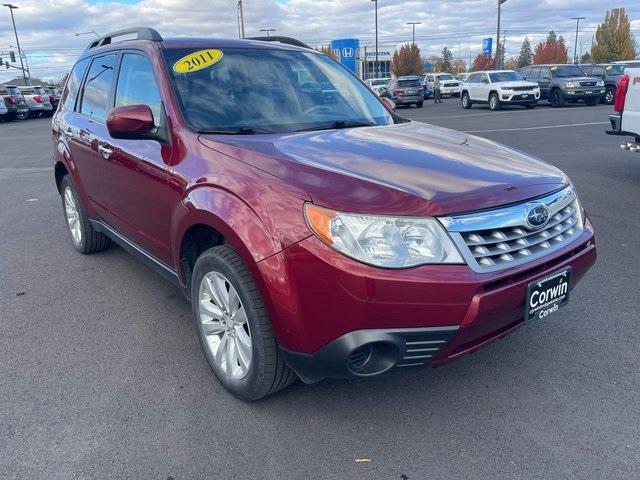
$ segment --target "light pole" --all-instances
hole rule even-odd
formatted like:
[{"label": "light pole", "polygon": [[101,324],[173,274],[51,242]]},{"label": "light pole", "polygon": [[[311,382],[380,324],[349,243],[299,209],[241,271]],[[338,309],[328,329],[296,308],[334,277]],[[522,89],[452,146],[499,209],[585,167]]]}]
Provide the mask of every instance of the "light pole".
[{"label": "light pole", "polygon": [[20,54],[21,49],[19,41],[16,27],[13,12],[14,9],[18,9],[20,7],[7,3],[2,5],[9,8],[11,15],[17,47],[18,48],[23,78],[25,85],[29,85],[31,83],[27,81],[27,77],[22,57]]},{"label": "light pole", "polygon": [[243,2],[242,0],[238,0],[237,6],[238,10],[239,33],[239,35],[240,39],[245,37],[244,23],[243,8]]},{"label": "light pole", "polygon": [[379,69],[378,50],[378,0],[371,0],[375,5],[375,61],[374,65],[375,79],[380,77]]},{"label": "light pole", "polygon": [[267,39],[268,38],[270,37],[270,32],[275,32],[276,30],[277,29],[272,29],[266,28],[264,29],[260,29],[261,32],[266,32]]},{"label": "light pole", "polygon": [[415,44],[415,27],[416,25],[420,25],[423,23],[421,22],[408,22],[405,24],[410,25],[412,25],[412,44],[416,45]]},{"label": "light pole", "polygon": [[578,40],[579,26],[580,20],[585,19],[585,17],[572,17],[573,20],[576,20],[576,31],[575,35],[574,54],[574,64],[578,64],[577,51],[577,44]]},{"label": "light pole", "polygon": [[500,47],[500,33],[501,11],[501,5],[508,0],[497,0],[498,13],[497,20],[497,24],[496,47],[496,68],[499,69],[501,68]]}]

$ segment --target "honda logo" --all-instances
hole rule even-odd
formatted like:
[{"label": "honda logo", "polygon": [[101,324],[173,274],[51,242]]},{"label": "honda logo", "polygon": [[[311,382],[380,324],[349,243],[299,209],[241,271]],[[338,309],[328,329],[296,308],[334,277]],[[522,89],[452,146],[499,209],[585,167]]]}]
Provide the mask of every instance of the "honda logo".
[{"label": "honda logo", "polygon": [[354,54],[354,49],[351,47],[344,47],[346,48],[342,48],[342,50],[341,54],[342,58],[353,58]]}]

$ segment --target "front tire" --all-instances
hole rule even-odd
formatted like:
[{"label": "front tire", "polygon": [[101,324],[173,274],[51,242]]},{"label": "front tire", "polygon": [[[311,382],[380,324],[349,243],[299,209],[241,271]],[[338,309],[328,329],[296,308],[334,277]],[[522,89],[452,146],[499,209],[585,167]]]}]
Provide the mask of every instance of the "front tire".
[{"label": "front tire", "polygon": [[194,321],[203,351],[211,369],[225,388],[240,399],[250,401],[259,399],[287,386],[295,380],[295,373],[286,365],[278,348],[268,315],[261,296],[249,270],[237,252],[230,245],[222,245],[210,249],[201,254],[195,264],[191,281],[191,297]]},{"label": "front tire", "polygon": [[501,109],[501,104],[497,92],[496,94],[495,92],[490,94],[489,99],[489,107],[491,111],[497,111]]},{"label": "front tire", "polygon": [[566,101],[565,97],[561,90],[556,88],[550,93],[549,97],[549,101],[552,107],[556,108],[560,108],[564,106]]},{"label": "front tire", "polygon": [[462,107],[465,109],[470,109],[472,105],[472,103],[467,92],[463,92],[462,94],[461,101]]},{"label": "front tire", "polygon": [[66,175],[61,182],[61,192],[63,211],[73,247],[79,252],[83,254],[89,254],[94,253],[108,249],[111,244],[109,237],[95,230],[85,212],[74,184],[70,176]]}]

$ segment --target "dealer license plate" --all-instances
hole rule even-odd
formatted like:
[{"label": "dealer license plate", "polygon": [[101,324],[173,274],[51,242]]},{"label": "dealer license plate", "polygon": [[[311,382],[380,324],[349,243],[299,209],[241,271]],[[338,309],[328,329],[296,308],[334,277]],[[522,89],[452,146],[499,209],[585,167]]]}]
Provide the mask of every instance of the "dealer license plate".
[{"label": "dealer license plate", "polygon": [[569,291],[571,272],[571,268],[567,268],[542,279],[530,283],[528,287],[525,311],[525,321],[529,322],[536,320],[543,319],[555,312],[569,300]]}]

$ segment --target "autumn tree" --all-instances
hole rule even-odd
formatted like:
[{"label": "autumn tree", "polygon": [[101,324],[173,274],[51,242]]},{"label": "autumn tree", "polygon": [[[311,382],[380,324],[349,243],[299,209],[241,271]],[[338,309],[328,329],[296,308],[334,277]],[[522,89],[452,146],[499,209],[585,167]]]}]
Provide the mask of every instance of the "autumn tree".
[{"label": "autumn tree", "polygon": [[452,68],[453,56],[452,52],[445,46],[442,51],[441,57],[442,65],[442,71],[447,72],[451,72]]},{"label": "autumn tree", "polygon": [[463,59],[457,59],[453,61],[451,70],[449,71],[454,75],[456,75],[460,73],[466,72],[467,66]]},{"label": "autumn tree", "polygon": [[490,70],[495,68],[495,60],[490,54],[484,53],[480,53],[474,59],[472,67],[472,71],[485,70]]},{"label": "autumn tree", "polygon": [[391,68],[392,72],[396,77],[408,75],[419,75],[423,73],[423,65],[419,48],[415,43],[402,45],[400,49],[395,51],[392,59]]},{"label": "autumn tree", "polygon": [[595,37],[595,42],[591,50],[591,60],[596,63],[601,63],[622,60],[634,59],[636,56],[636,43],[631,31],[629,18],[624,8],[615,8],[606,12],[604,22],[598,26]]},{"label": "autumn tree", "polygon": [[550,31],[545,41],[540,43],[535,47],[533,55],[533,64],[563,64],[568,62],[568,54],[564,39],[562,36],[557,36],[554,31]]},{"label": "autumn tree", "polygon": [[525,37],[522,43],[517,63],[518,69],[532,64],[533,62],[533,54],[531,49],[531,45],[528,37]]},{"label": "autumn tree", "polygon": [[323,54],[333,58],[334,59],[338,60],[338,57],[335,50],[333,49],[328,45],[324,45],[317,51],[319,51]]}]

